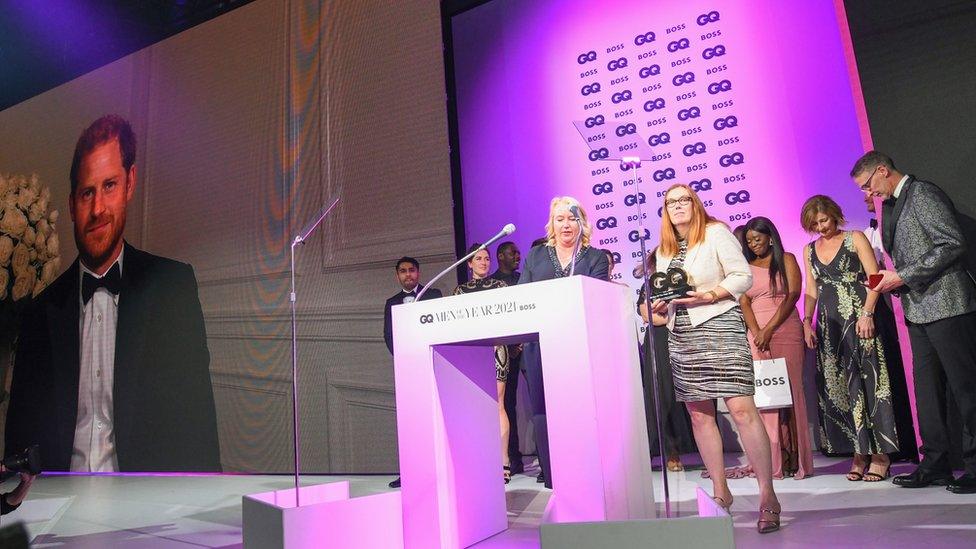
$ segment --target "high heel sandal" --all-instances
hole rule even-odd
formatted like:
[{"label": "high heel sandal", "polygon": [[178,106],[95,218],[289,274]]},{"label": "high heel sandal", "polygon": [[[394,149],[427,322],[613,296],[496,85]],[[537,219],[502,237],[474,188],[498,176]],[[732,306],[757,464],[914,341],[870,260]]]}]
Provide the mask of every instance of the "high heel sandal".
[{"label": "high heel sandal", "polygon": [[724,498],[720,496],[713,496],[712,499],[724,510],[731,515],[731,510],[730,510],[732,503],[733,498],[730,495],[728,503]]},{"label": "high heel sandal", "polygon": [[511,467],[506,465],[507,466],[503,466],[503,476],[505,484],[509,484],[511,480]]},{"label": "high heel sandal", "polygon": [[[774,532],[780,529],[780,515],[781,511],[776,511],[768,507],[760,508],[760,518],[757,523],[757,527],[758,533],[763,534]],[[764,518],[768,516],[773,518]]]},{"label": "high heel sandal", "polygon": [[884,480],[888,478],[890,473],[891,463],[889,462],[886,466],[883,474],[874,473],[873,471],[868,471],[863,474],[863,482],[879,482]]}]

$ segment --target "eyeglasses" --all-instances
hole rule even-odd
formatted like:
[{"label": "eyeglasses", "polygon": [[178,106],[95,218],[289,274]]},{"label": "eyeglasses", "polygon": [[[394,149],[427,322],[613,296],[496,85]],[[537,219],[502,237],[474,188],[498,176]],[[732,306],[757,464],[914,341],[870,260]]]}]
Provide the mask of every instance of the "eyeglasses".
[{"label": "eyeglasses", "polygon": [[871,181],[874,176],[878,171],[882,165],[878,165],[874,170],[866,181],[859,187],[862,192],[866,192],[870,190],[870,185]]},{"label": "eyeglasses", "polygon": [[692,198],[689,196],[685,196],[675,199],[667,199],[665,202],[665,206],[668,208],[672,208],[677,205],[686,206],[692,204]]}]

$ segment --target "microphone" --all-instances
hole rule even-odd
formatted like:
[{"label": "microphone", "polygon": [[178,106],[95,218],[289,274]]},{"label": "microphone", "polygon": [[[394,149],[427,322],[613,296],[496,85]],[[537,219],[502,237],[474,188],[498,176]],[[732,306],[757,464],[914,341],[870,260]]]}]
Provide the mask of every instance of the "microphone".
[{"label": "microphone", "polygon": [[487,249],[490,245],[503,237],[511,234],[515,232],[516,228],[514,224],[510,223],[505,225],[501,231],[493,237],[479,247],[475,252]]},{"label": "microphone", "polygon": [[573,250],[573,254],[571,259],[571,263],[569,276],[573,276],[575,272],[576,257],[578,253],[582,235],[582,217],[580,209],[578,205],[572,205],[569,210],[575,218],[579,228],[579,232],[576,238]]},{"label": "microphone", "polygon": [[491,244],[503,237],[512,234],[516,229],[514,224],[509,223],[497,234],[485,243],[460,259],[429,281],[416,296],[416,301],[419,301],[426,292],[433,284],[447,273],[453,270],[459,265],[472,257],[480,251],[485,249]]}]

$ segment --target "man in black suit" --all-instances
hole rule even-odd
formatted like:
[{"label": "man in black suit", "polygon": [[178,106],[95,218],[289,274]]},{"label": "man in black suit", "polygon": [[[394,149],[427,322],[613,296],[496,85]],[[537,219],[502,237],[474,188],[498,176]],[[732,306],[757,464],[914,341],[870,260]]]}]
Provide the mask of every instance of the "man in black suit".
[{"label": "man in black suit", "polygon": [[192,266],[137,250],[123,239],[127,205],[134,195],[136,183],[136,138],[127,121],[111,114],[93,122],[79,137],[72,164],[69,204],[79,256],[29,307],[22,321],[6,426],[6,449],[15,450],[39,443],[44,470],[96,472],[133,471],[220,471],[220,457],[205,328]]},{"label": "man in black suit", "polygon": [[[404,256],[397,260],[395,267],[395,275],[401,290],[386,300],[384,311],[384,338],[391,355],[394,354],[392,323],[392,306],[415,301],[417,295],[424,287],[420,282],[420,266],[418,261],[411,257]],[[422,300],[432,299],[442,297],[442,292],[434,287],[423,294]],[[400,477],[389,483],[390,488],[400,487]]]},{"label": "man in black suit", "polygon": [[[894,270],[881,270],[882,280],[873,288],[881,292],[896,291],[900,294],[912,347],[916,401],[924,457],[915,472],[893,478],[895,485],[911,488],[945,484],[952,493],[976,493],[976,340],[976,284],[965,266],[966,244],[957,222],[954,204],[938,186],[898,172],[889,156],[872,150],[856,162],[850,174],[861,191],[883,198],[882,225],[883,244],[892,259]],[[950,444],[946,419],[947,388],[958,405],[963,424],[963,457],[966,472],[958,479],[952,477],[949,460]]]}]

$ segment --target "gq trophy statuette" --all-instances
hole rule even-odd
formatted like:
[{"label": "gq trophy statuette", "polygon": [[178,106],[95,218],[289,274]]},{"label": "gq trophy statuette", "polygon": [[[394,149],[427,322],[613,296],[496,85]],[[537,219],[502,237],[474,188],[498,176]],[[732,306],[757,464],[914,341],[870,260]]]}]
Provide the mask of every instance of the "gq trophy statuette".
[{"label": "gq trophy statuette", "polygon": [[650,277],[651,295],[653,300],[661,300],[668,302],[674,299],[679,298],[687,297],[687,292],[694,290],[689,281],[689,277],[686,271],[677,267],[673,267],[664,272],[656,272]]}]

